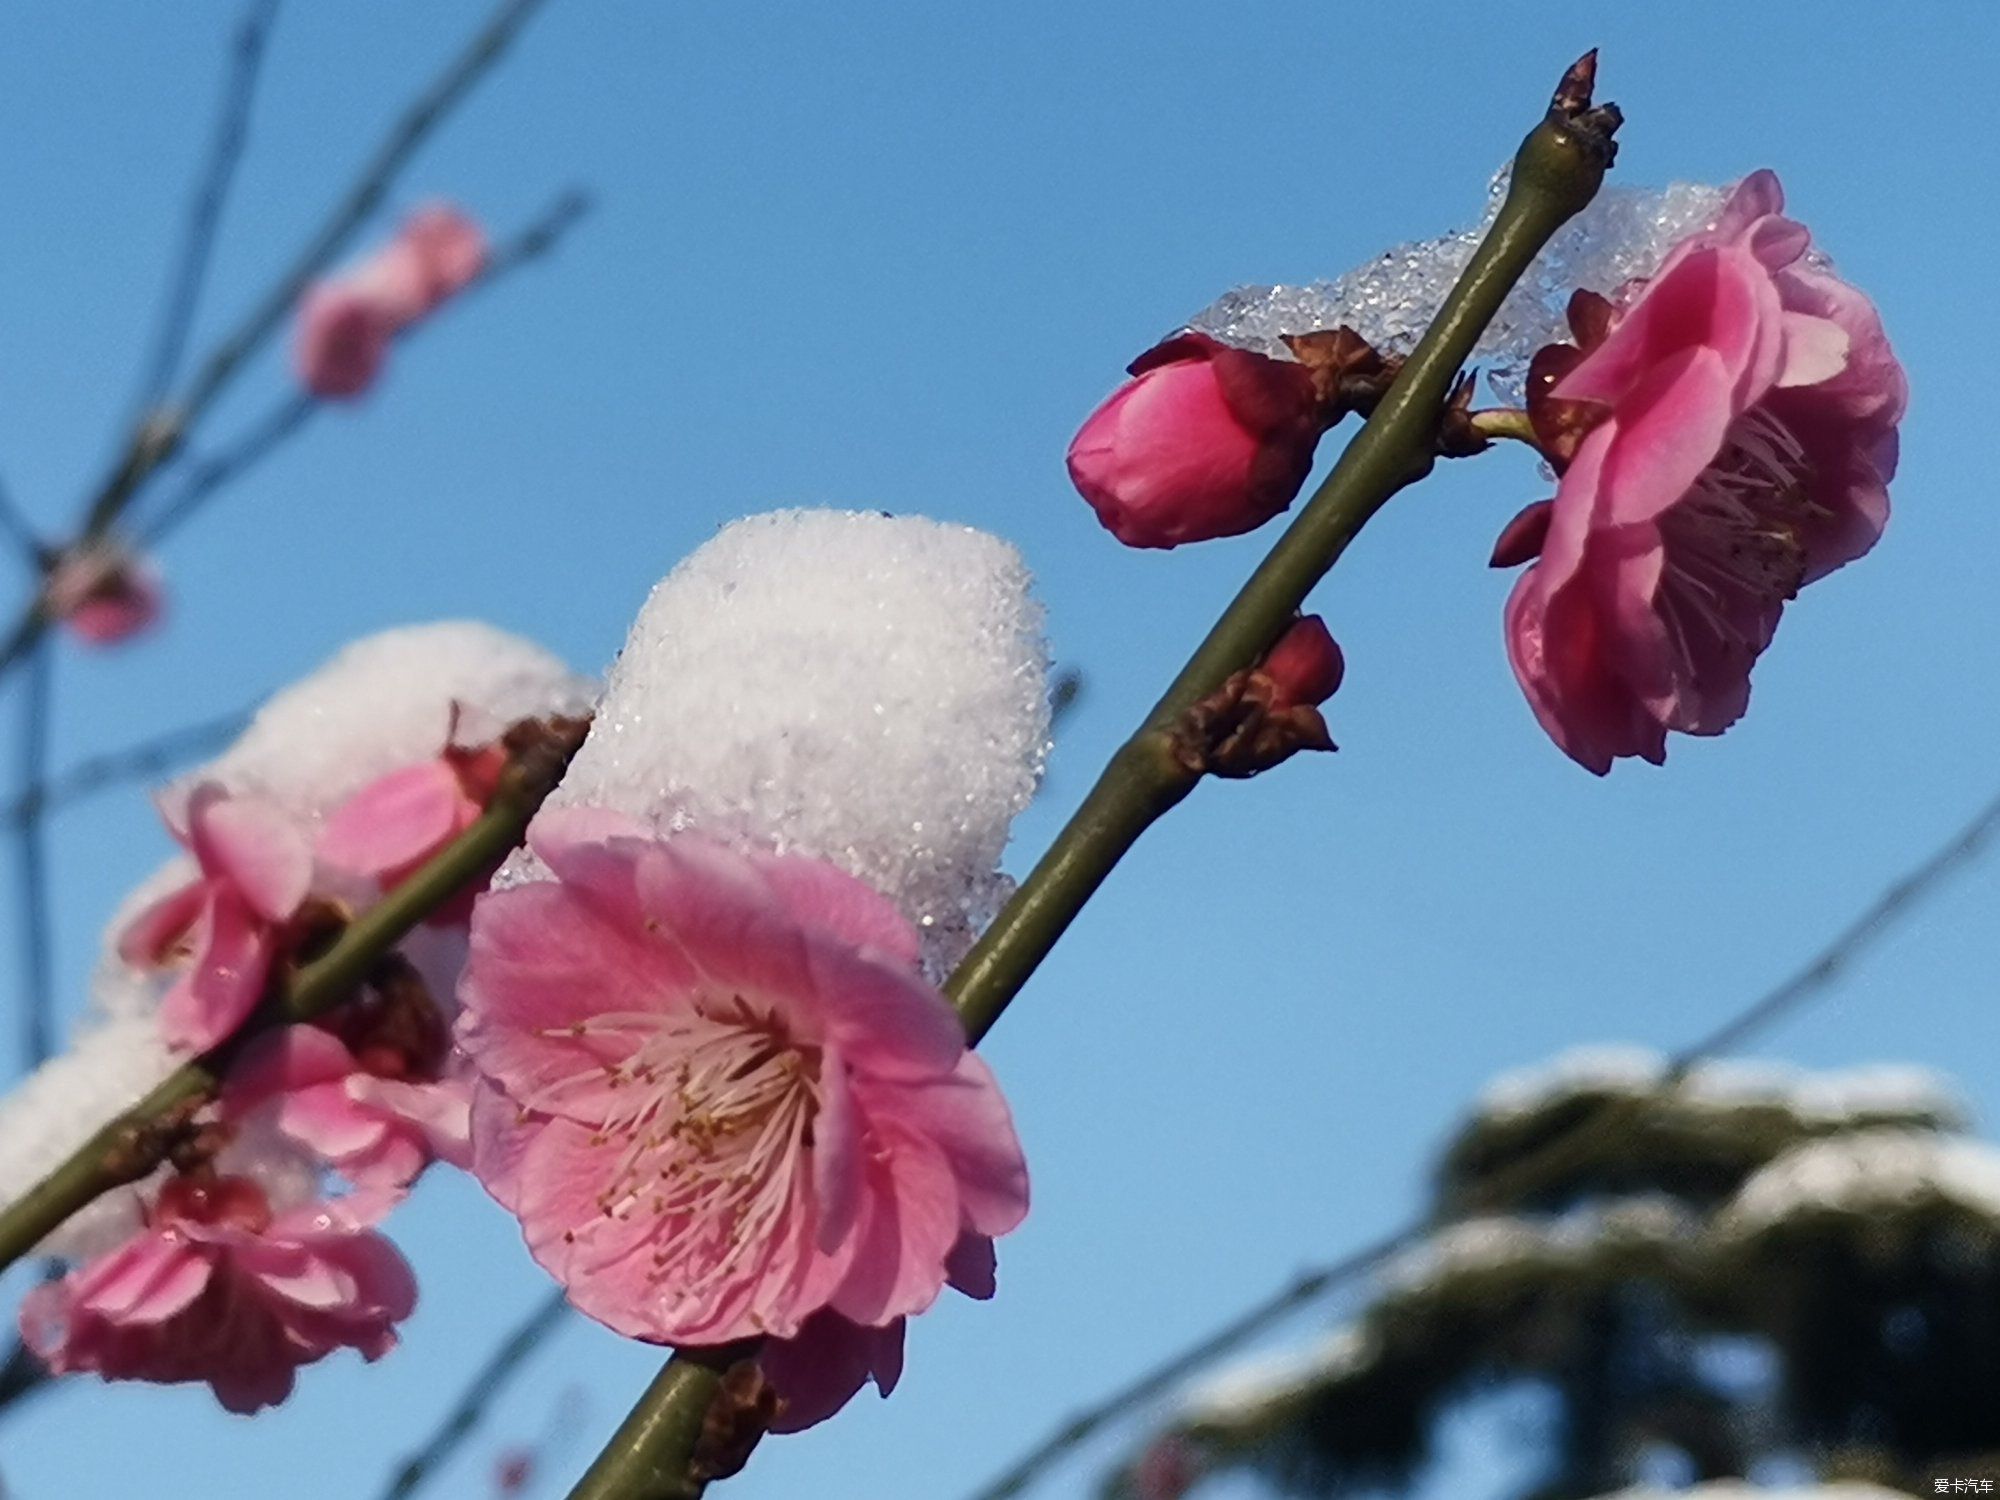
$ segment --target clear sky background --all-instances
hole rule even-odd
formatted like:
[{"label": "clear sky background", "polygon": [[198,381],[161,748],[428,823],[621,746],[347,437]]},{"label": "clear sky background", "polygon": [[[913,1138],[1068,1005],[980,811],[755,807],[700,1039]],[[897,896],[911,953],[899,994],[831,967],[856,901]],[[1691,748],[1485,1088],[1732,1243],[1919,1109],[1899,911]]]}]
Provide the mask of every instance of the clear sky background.
[{"label": "clear sky background", "polygon": [[[395,205],[448,194],[503,231],[575,181],[599,203],[560,254],[426,330],[367,403],[328,416],[169,545],[169,626],[124,652],[60,662],[58,762],[227,710],[305,671],[352,635],[411,620],[480,615],[600,669],[651,583],[729,517],[784,504],[858,505],[966,521],[1014,538],[1038,572],[1057,654],[1090,678],[1013,858],[1024,868],[1268,543],[1270,534],[1166,554],[1126,552],[1101,532],[1062,474],[1067,438],[1131,357],[1231,284],[1332,275],[1388,245],[1465,222],[1569,59],[1601,43],[1605,91],[1628,111],[1618,181],[1729,180],[1769,164],[1839,266],[1876,297],[1916,386],[1892,526],[1874,557],[1811,590],[1789,614],[1740,728],[1597,781],[1546,743],[1506,671],[1498,619],[1509,580],[1482,567],[1495,530],[1544,485],[1514,450],[1456,465],[1384,512],[1315,599],[1347,649],[1349,680],[1329,713],[1342,750],[1245,785],[1207,785],[1130,856],[990,1042],[1035,1168],[1036,1212],[1003,1246],[999,1302],[948,1304],[913,1330],[906,1387],[808,1436],[768,1443],[730,1497],[954,1500],[1069,1410],[1311,1264],[1371,1238],[1416,1208],[1434,1146],[1486,1078],[1581,1040],[1679,1044],[1778,978],[2000,785],[2000,499],[1993,483],[1992,248],[2000,239],[1990,107],[2000,7],[1845,3],[1473,6],[1022,0],[1003,6],[560,0],[408,177]],[[75,514],[130,400],[237,4],[17,5],[0,25],[0,472],[49,528]],[[0,1427],[0,1469],[17,1500],[366,1498],[545,1283],[476,1186],[437,1173],[392,1223],[425,1287],[402,1350],[372,1369],[346,1356],[306,1372],[293,1403],[253,1422],[226,1417],[202,1389],[64,1387]],[[291,252],[397,106],[484,14],[472,0],[285,7],[202,327],[212,337]],[[1963,879],[1763,1050],[1815,1066],[1909,1059],[1954,1071],[1988,1122],[2000,1118],[1998,865]],[[497,1446],[557,1431],[547,1496],[597,1449],[658,1360],[579,1320],[554,1342],[434,1495],[483,1498]],[[60,975],[72,1008],[109,909],[168,847],[135,789],[62,813],[54,824]],[[1508,1450],[1475,1434],[1431,1489],[1488,1494]],[[273,357],[210,430],[222,434],[285,388]],[[1089,1462],[1062,1471],[1045,1493],[1084,1495]]]}]

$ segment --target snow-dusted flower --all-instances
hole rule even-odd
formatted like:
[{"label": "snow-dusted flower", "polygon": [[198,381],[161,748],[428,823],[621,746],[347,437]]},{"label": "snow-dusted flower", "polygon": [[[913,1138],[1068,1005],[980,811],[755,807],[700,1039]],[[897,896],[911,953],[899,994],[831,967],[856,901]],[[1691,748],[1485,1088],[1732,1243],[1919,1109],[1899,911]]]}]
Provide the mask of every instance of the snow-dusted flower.
[{"label": "snow-dusted flower", "polygon": [[1238,534],[1258,527],[1291,505],[1309,471],[1323,425],[1315,379],[1304,364],[1228,346],[1204,334],[1183,332],[1144,353],[1128,367],[1131,378],[1090,415],[1073,440],[1066,458],[1071,479],[1108,531],[1129,546],[1161,548]]},{"label": "snow-dusted flower", "polygon": [[[1012,820],[1034,796],[1047,747],[1048,704],[1042,616],[1019,552],[1000,539],[968,527],[870,512],[799,510],[739,519],[682,562],[652,591],[611,671],[589,735],[547,807],[615,810],[664,835],[692,829],[722,842],[827,860],[886,896],[921,933],[926,972],[942,980],[1012,887],[998,868]],[[500,883],[534,872],[517,864]]]},{"label": "snow-dusted flower", "polygon": [[225,1408],[246,1414],[280,1402],[292,1391],[295,1370],[343,1347],[354,1347],[371,1361],[395,1346],[394,1325],[413,1311],[416,1290],[408,1267],[394,1247],[371,1227],[393,1200],[385,1197],[312,1203],[275,1213],[264,1191],[247,1177],[175,1178],[159,1192],[144,1230],[118,1248],[29,1293],[20,1310],[23,1340],[57,1375],[88,1370],[108,1379],[208,1383]]},{"label": "snow-dusted flower", "polygon": [[170,808],[203,780],[270,799],[316,833],[344,803],[392,773],[477,751],[496,742],[517,720],[588,713],[597,685],[571,671],[546,649],[519,636],[477,621],[443,621],[386,629],[350,642],[324,664],[270,697],[238,740],[208,765],[171,785],[164,797]]},{"label": "snow-dusted flower", "polygon": [[[544,814],[531,833],[532,849],[554,877],[490,893],[477,908],[457,1036],[479,1073],[473,1108],[474,1169],[495,1197],[520,1217],[531,1252],[586,1313],[629,1336],[706,1345],[758,1334],[797,1339],[822,1311],[874,1330],[929,1307],[949,1277],[980,1294],[991,1289],[991,1238],[1011,1230],[1027,1212],[1027,1175],[1005,1102],[944,999],[917,974],[917,935],[891,904],[864,884],[817,860],[735,851],[693,835],[663,840],[622,835],[602,813]],[[883,1372],[879,1336],[851,1368]]]},{"label": "snow-dusted flower", "polygon": [[1529,408],[1545,448],[1564,468],[1555,499],[1517,519],[1503,539],[1502,562],[1540,555],[1516,585],[1506,610],[1506,644],[1515,673],[1543,727],[1567,754],[1600,775],[1621,755],[1663,761],[1667,731],[1718,735],[1746,709],[1751,669],[1796,591],[1869,551],[1885,527],[1907,385],[1875,309],[1859,291],[1810,261],[1807,229],[1782,216],[1783,196],[1775,175],[1759,171],[1736,187],[1714,227],[1694,233],[1671,252],[1655,274],[1614,304],[1582,298],[1574,316],[1582,348],[1538,355]]},{"label": "snow-dusted flower", "polygon": [[486,267],[487,245],[483,230],[463,213],[445,204],[418,209],[376,254],[348,272],[310,288],[301,304],[294,352],[299,379],[313,394],[328,399],[352,398],[366,391],[378,376],[394,338],[475,280]]},{"label": "snow-dusted flower", "polygon": [[105,542],[69,551],[54,566],[44,586],[45,609],[84,642],[95,647],[118,643],[154,624],[163,609],[164,597],[157,569],[149,561],[134,556],[114,544]]},{"label": "snow-dusted flower", "polygon": [[160,1006],[162,1032],[171,1045],[195,1051],[211,1047],[232,1033],[254,1009],[285,938],[285,926],[306,897],[313,873],[312,851],[300,831],[278,808],[259,798],[232,795],[211,784],[198,787],[188,800],[184,819],[169,826],[199,864],[197,876],[140,912],[121,936],[120,953],[133,966],[182,969]]}]

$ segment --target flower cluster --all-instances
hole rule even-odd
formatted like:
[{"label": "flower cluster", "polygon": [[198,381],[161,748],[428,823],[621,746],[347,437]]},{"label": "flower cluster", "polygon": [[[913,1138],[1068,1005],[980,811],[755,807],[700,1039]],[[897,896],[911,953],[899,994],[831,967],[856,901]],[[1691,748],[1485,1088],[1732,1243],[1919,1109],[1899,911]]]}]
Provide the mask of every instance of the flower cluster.
[{"label": "flower cluster", "polygon": [[[218,1096],[187,1121],[161,1170],[93,1207],[94,1224],[45,1248],[80,1263],[33,1294],[21,1311],[24,1338],[55,1372],[92,1371],[106,1378],[207,1382],[230,1410],[251,1411],[287,1395],[296,1369],[345,1346],[379,1357],[416,1299],[411,1271],[376,1226],[432,1162],[468,1163],[469,1081],[449,1042],[451,991],[464,950],[469,900],[434,913],[432,937],[379,969],[361,995],[319,1021],[265,1033],[236,1055]],[[551,715],[573,710],[581,685],[543,652],[480,627],[443,626],[396,632],[360,645],[270,703],[235,748],[161,801],[171,830],[187,850],[117,922],[105,971],[106,1006],[124,1014],[98,1031],[122,1047],[203,1051],[235,1035],[300,948],[392,890],[470,822],[495,791],[505,755],[495,743],[464,744],[461,729],[533,707]],[[307,742],[342,744],[338,774],[318,776],[300,751]]]},{"label": "flower cluster", "polygon": [[[1576,287],[1569,312],[1576,343],[1545,346],[1528,362],[1526,426],[1560,479],[1554,499],[1531,505],[1505,529],[1493,554],[1497,567],[1530,563],[1507,603],[1504,634],[1511,666],[1541,725],[1569,756],[1601,775],[1621,756],[1663,761],[1667,732],[1719,735],[1745,712],[1751,670],[1797,591],[1869,551],[1884,529],[1908,385],[1872,304],[1813,253],[1806,229],[1785,216],[1777,177],[1758,171],[1722,199],[1711,220],[1663,250],[1642,233],[1598,265],[1624,265],[1651,246],[1651,270],[1615,287]],[[1289,506],[1309,470],[1316,441],[1356,384],[1356,333],[1282,336],[1293,359],[1185,331],[1135,361],[1131,380],[1086,421],[1069,450],[1070,475],[1106,527],[1128,545],[1158,547],[1242,533]],[[1266,319],[1248,318],[1240,336],[1263,345]],[[1345,350],[1331,380],[1326,350]]]},{"label": "flower cluster", "polygon": [[[725,1344],[756,1337],[785,1431],[824,1419],[870,1380],[886,1393],[900,1376],[904,1323],[951,1286],[977,1299],[995,1291],[995,1241],[1027,1213],[1027,1171],[1006,1103],[930,975],[998,886],[997,853],[1039,773],[1047,726],[1045,654],[1017,555],[967,529],[868,514],[786,513],[733,527],[664,582],[640,618],[583,750],[494,889],[440,905],[353,1002],[235,1049],[223,1084],[152,1179],[94,1205],[96,1236],[46,1247],[81,1263],[23,1308],[26,1337],[53,1369],[150,1380],[206,1380],[233,1410],[282,1399],[298,1367],[345,1346],[380,1355],[415,1298],[410,1272],[375,1226],[433,1162],[467,1166],[520,1220],[529,1250],[582,1311],[624,1334],[666,1344]],[[271,703],[234,747],[160,798],[184,855],[138,894],[120,921],[104,984],[108,1005],[153,1048],[206,1049],[236,1034],[280,975],[337,924],[396,887],[481,814],[508,762],[492,735],[511,718],[577,712],[578,684],[545,656],[472,627],[431,627],[362,643]],[[1273,701],[1330,691],[1338,655],[1307,631],[1272,663]],[[710,713],[697,744],[671,732],[682,696],[713,703],[716,676],[758,688],[737,714]]]}]

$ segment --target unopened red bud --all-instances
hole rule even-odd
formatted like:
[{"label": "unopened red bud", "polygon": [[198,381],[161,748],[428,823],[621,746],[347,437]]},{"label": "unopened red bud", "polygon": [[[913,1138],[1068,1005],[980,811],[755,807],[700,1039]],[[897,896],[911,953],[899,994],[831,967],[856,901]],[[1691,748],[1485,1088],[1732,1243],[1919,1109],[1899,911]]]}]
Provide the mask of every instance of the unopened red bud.
[{"label": "unopened red bud", "polygon": [[1301,705],[1318,706],[1336,693],[1344,677],[1344,656],[1320,616],[1312,615],[1297,619],[1267,654],[1259,670],[1271,682],[1271,708],[1281,710]]},{"label": "unopened red bud", "polygon": [[1161,548],[1248,532],[1289,507],[1309,473],[1322,426],[1318,385],[1306,366],[1227,346],[1207,335],[1188,333],[1170,339],[1133,361],[1130,380],[1093,413],[1073,440],[1067,459],[1072,480],[1108,530],[1129,546]]}]

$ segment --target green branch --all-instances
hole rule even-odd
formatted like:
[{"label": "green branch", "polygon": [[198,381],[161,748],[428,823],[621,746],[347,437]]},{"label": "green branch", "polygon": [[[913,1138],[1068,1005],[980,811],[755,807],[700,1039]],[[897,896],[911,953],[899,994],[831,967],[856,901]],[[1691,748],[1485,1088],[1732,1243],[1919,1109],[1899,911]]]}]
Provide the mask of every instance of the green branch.
[{"label": "green branch", "polygon": [[[1594,197],[1614,153],[1610,138],[1620,121],[1615,107],[1591,108],[1594,52],[1567,73],[1545,120],[1526,137],[1515,158],[1508,193],[1493,225],[1398,377],[1313,497],[1238,594],[1139,729],[1116,753],[1087,798],[945,986],[974,1044],[982,1039],[1118,861],[1150,825],[1189,794],[1200,777],[1172,754],[1171,733],[1187,710],[1262,657],[1360,529],[1392,495],[1429,473],[1435,461],[1439,421],[1452,386],[1484,329],[1551,236]],[[706,1487],[692,1466],[705,1415],[719,1388],[721,1367],[710,1350],[676,1352],[568,1500],[696,1500]]]},{"label": "green branch", "polygon": [[161,1129],[216,1093],[232,1062],[253,1037],[273,1027],[315,1019],[354,994],[406,935],[465,888],[482,878],[520,843],[527,825],[581,742],[583,724],[564,722],[557,731],[516,752],[489,807],[464,832],[355,921],[324,954],[281,979],[249,1022],[227,1041],[184,1064],[138,1102],[92,1136],[63,1163],[0,1214],[0,1271],[30,1252],[67,1219],[104,1192],[147,1175],[158,1165]]}]

